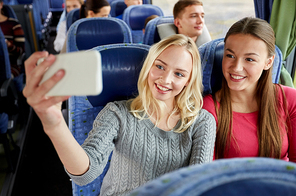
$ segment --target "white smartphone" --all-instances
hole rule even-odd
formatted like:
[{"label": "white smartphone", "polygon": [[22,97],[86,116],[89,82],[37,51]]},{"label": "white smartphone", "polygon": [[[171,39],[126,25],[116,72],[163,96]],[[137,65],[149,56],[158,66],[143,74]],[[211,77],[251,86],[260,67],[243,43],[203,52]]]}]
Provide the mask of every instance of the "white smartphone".
[{"label": "white smartphone", "polygon": [[[65,53],[56,55],[56,59],[54,63],[49,68],[45,73],[40,83],[41,84],[48,79],[54,75],[57,71],[61,69],[65,70],[65,76],[45,95],[50,96],[69,96],[76,95],[74,96],[91,95],[97,95],[101,93],[103,87],[102,82],[101,54],[97,51],[78,51],[80,52]],[[37,64],[40,63],[41,59]]]}]

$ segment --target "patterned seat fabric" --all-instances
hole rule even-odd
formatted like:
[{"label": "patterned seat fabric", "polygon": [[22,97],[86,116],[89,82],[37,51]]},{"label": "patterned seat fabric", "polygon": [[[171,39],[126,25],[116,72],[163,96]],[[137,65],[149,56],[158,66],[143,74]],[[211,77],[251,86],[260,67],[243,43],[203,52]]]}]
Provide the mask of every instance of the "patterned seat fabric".
[{"label": "patterned seat fabric", "polygon": [[242,196],[253,195],[257,196],[266,195],[272,196],[281,195],[291,195],[295,194],[296,188],[296,164],[280,160],[268,158],[237,158],[233,159],[225,159],[217,160],[213,162],[201,165],[195,165],[183,168],[164,175],[136,189],[129,194],[131,196],[209,196],[220,196],[224,195],[233,196],[239,195]]}]

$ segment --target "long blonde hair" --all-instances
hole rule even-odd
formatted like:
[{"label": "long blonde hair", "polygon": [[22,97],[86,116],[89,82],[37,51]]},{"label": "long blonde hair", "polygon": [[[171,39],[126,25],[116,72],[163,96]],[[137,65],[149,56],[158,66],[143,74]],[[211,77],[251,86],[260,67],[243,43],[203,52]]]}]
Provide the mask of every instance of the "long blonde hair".
[{"label": "long blonde hair", "polygon": [[150,90],[148,83],[148,76],[149,72],[157,57],[167,48],[171,46],[178,46],[183,47],[191,54],[192,58],[192,63],[193,65],[191,74],[188,85],[175,97],[176,104],[174,109],[172,113],[169,117],[167,123],[173,114],[180,112],[181,118],[181,126],[174,132],[182,132],[186,130],[192,124],[196,118],[202,106],[202,90],[203,88],[202,83],[201,66],[199,53],[194,41],[190,38],[184,35],[176,34],[162,40],[151,47],[141,70],[138,82],[138,89],[139,95],[132,101],[131,106],[131,111],[135,117],[141,119],[145,119],[146,115],[151,116],[154,114],[156,115],[156,127],[160,121],[163,117],[166,109],[165,103],[154,98]]},{"label": "long blonde hair", "polygon": [[[279,113],[278,90],[282,88],[272,83],[272,67],[267,70],[263,70],[261,77],[259,79],[256,91],[256,99],[259,107],[257,124],[258,123],[257,131],[259,148],[259,157],[269,157],[280,158],[281,156],[282,141],[280,127],[280,121],[282,120]],[[215,149],[216,155],[216,159],[225,157],[225,152],[228,152],[232,135],[232,111],[230,93],[227,83],[223,76],[222,87],[220,97],[220,108],[217,113],[218,117],[218,125]],[[272,27],[264,20],[256,18],[246,17],[234,24],[228,31],[224,40],[225,44],[230,35],[241,34],[251,35],[262,40],[266,45],[269,58],[275,55],[275,36]],[[214,100],[215,96],[213,96]]]}]

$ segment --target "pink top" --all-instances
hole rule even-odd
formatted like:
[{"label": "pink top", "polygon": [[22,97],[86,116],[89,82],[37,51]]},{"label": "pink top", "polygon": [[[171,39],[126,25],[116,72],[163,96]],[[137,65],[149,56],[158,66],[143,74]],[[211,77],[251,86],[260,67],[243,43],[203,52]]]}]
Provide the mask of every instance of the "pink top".
[{"label": "pink top", "polygon": [[[225,158],[244,157],[258,157],[258,149],[257,124],[258,111],[250,113],[243,113],[233,112],[233,136],[236,141],[232,139],[230,145],[230,149],[228,153],[226,153]],[[292,130],[287,133],[283,124],[282,123],[281,127],[284,131],[282,146],[282,150],[281,159],[288,161],[296,162],[296,90],[290,87],[282,86],[286,96],[288,112],[291,120],[291,124]],[[215,118],[217,124],[217,115],[215,110],[215,106],[211,95],[204,96],[204,103],[203,108],[210,112]],[[281,89],[279,92],[280,96],[279,96],[281,108],[280,112],[286,121],[287,116],[285,115],[283,101],[283,95]],[[216,106],[220,107],[219,102]]]}]

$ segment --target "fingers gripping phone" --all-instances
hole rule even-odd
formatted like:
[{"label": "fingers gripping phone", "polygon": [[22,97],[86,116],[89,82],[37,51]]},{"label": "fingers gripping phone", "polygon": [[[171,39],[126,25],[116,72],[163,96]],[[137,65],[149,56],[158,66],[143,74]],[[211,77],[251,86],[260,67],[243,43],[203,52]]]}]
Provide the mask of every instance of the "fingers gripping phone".
[{"label": "fingers gripping phone", "polygon": [[101,93],[103,87],[102,82],[101,54],[97,51],[78,51],[80,52],[65,53],[57,55],[55,61],[48,69],[45,73],[40,83],[41,84],[47,80],[55,74],[59,70],[64,69],[65,73],[64,77],[45,95],[50,96],[65,96],[74,95],[78,96],[87,95],[97,95]]}]

